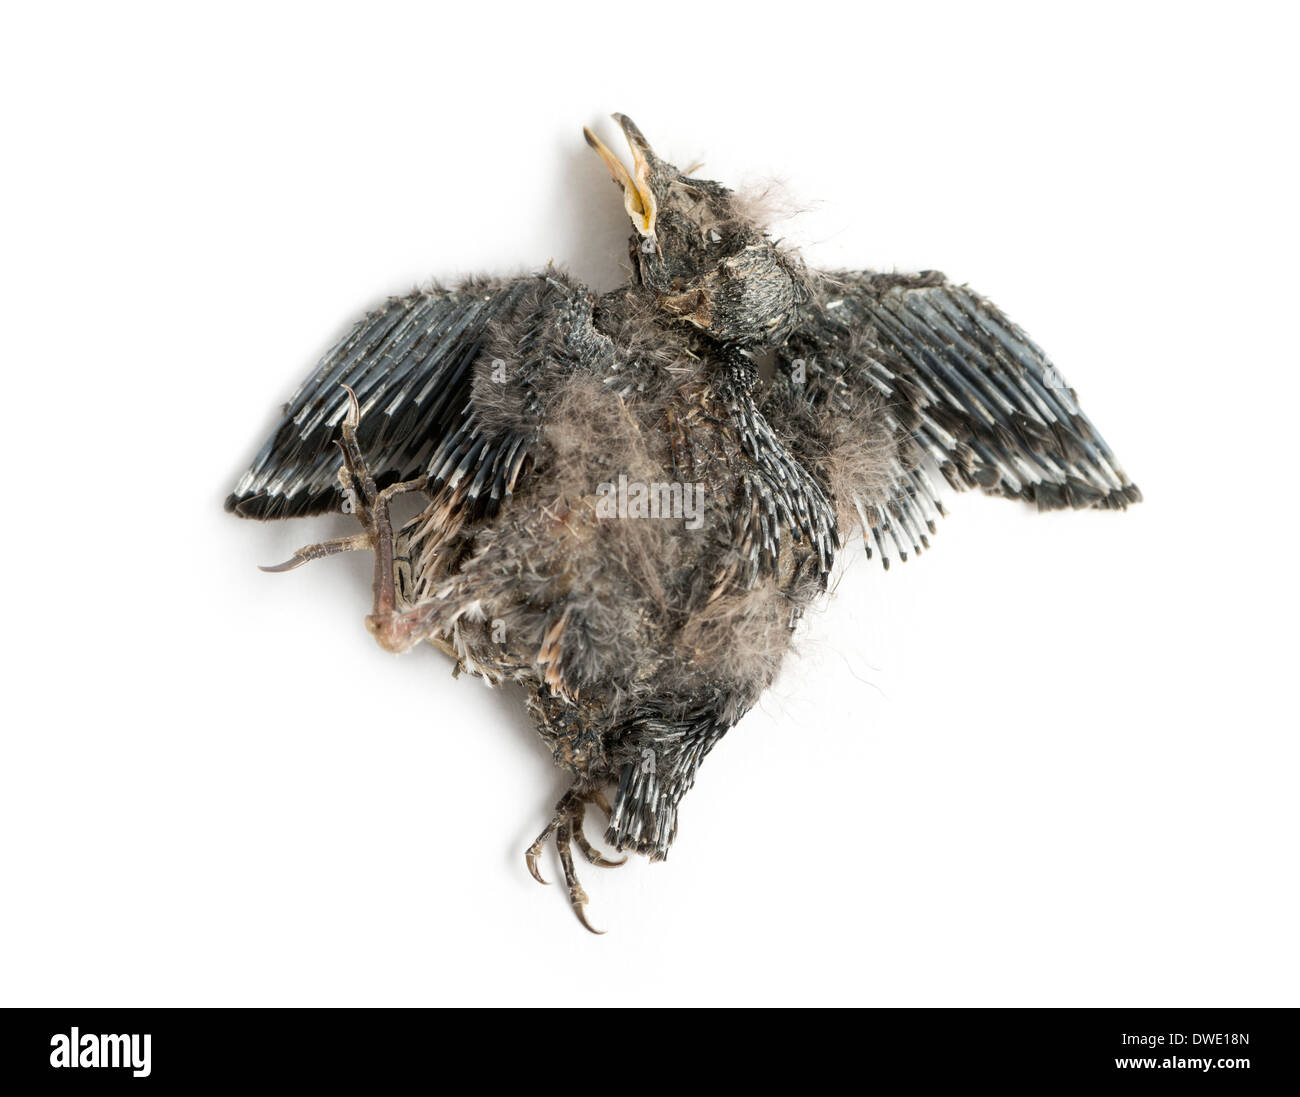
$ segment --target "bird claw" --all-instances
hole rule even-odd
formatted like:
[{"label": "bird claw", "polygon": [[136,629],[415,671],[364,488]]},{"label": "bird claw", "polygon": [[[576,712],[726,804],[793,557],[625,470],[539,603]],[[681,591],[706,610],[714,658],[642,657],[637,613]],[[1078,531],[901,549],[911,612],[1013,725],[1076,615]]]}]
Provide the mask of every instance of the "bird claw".
[{"label": "bird claw", "polygon": [[525,856],[528,872],[542,885],[549,886],[549,881],[542,876],[537,864],[537,858],[546,839],[550,834],[553,827],[548,827],[532,846],[526,851]]},{"label": "bird claw", "polygon": [[604,935],[606,931],[598,929],[592,926],[587,917],[586,910],[587,897],[581,886],[576,886],[570,890],[570,900],[577,918],[588,931],[596,935]]},{"label": "bird claw", "polygon": [[385,650],[396,653],[404,652],[429,635],[429,614],[418,606],[405,613],[399,605],[396,553],[390,510],[391,499],[409,492],[426,492],[427,477],[392,484],[381,490],[365,459],[358,436],[361,412],[357,396],[351,387],[343,385],[347,393],[347,407],[340,424],[340,437],[334,441],[344,458],[338,472],[339,483],[346,501],[345,510],[353,514],[363,527],[362,533],[304,547],[283,563],[261,569],[268,572],[290,571],[310,561],[342,552],[360,549],[373,549],[375,567],[373,612],[365,619],[366,627]]},{"label": "bird claw", "polygon": [[363,454],[357,433],[361,416],[359,402],[353,389],[344,383],[347,394],[347,410],[340,424],[340,437],[335,443],[343,455],[343,464],[339,470],[339,479],[345,495],[351,503],[352,511],[373,539],[378,539],[376,525],[388,523],[388,505],[393,498],[411,492],[422,491],[425,486],[425,477],[390,485],[380,490]]},{"label": "bird claw", "polygon": [[343,537],[303,547],[297,550],[288,560],[273,566],[259,565],[259,570],[268,573],[281,573],[291,571],[308,562],[344,552],[372,548],[374,541],[368,532],[347,537]]},{"label": "bird claw", "polygon": [[296,551],[288,560],[274,566],[259,566],[263,572],[281,573],[293,570],[308,562],[345,552],[363,549],[376,549],[378,565],[385,565],[390,572],[393,564],[380,558],[381,553],[392,554],[392,540],[388,506],[394,497],[408,492],[423,490],[424,481],[415,480],[394,484],[382,490],[378,488],[362,453],[357,434],[360,418],[360,406],[352,387],[342,385],[347,393],[347,409],[340,426],[340,438],[336,442],[343,455],[343,463],[339,470],[339,481],[350,508],[365,529],[363,533],[306,546]]},{"label": "bird claw", "polygon": [[628,861],[626,853],[617,860],[608,859],[594,847],[582,832],[580,819],[575,819],[572,837],[587,861],[594,866],[607,868],[620,866]]},{"label": "bird claw", "polygon": [[563,870],[570,903],[579,921],[588,931],[599,935],[605,932],[592,926],[585,911],[588,897],[578,880],[571,848],[575,842],[588,862],[599,867],[617,867],[627,862],[626,854],[618,860],[611,860],[595,849],[582,831],[587,803],[594,803],[608,815],[610,811],[608,801],[600,790],[574,788],[567,792],[557,804],[552,820],[524,854],[529,873],[541,884],[549,884],[540,873],[537,860],[545,844],[553,834]]}]

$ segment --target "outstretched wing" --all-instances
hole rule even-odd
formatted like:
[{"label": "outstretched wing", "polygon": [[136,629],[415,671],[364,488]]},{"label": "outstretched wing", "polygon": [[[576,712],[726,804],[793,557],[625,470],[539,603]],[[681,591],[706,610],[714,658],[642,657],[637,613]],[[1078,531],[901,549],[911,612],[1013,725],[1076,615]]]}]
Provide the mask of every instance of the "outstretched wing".
[{"label": "outstretched wing", "polygon": [[[422,475],[443,444],[458,436],[470,397],[473,365],[482,352],[493,320],[513,312],[536,279],[531,278],[468,283],[454,290],[436,289],[393,298],[361,320],[323,359],[286,406],[282,420],[225,502],[226,509],[241,516],[262,519],[302,516],[340,510],[343,500],[337,477],[342,457],[335,443],[347,405],[346,385],[355,392],[361,408],[359,444],[380,486]],[[486,486],[498,490],[518,469],[522,446],[516,444],[487,463],[498,481]],[[480,469],[485,446],[480,442],[475,458]]]},{"label": "outstretched wing", "polygon": [[1040,348],[988,301],[934,272],[904,275],[861,273],[827,274],[819,284],[819,314],[815,322],[792,341],[800,352],[826,355],[846,384],[874,389],[881,401],[884,425],[896,435],[890,485],[877,497],[852,500],[887,567],[892,552],[906,560],[908,547],[919,553],[942,507],[928,470],[936,468],[956,491],[980,486],[987,493],[1023,499],[1041,508],[1125,508],[1142,497],[1079,406],[1076,395]]}]

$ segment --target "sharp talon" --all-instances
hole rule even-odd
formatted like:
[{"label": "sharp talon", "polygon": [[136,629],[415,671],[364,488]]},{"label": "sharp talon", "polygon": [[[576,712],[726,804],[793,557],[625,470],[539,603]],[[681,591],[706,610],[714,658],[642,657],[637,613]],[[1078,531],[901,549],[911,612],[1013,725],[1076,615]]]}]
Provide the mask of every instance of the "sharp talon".
[{"label": "sharp talon", "polygon": [[582,811],[581,806],[573,813],[573,839],[588,862],[597,867],[618,867],[627,861],[626,854],[616,861],[607,858],[591,844],[582,831]]},{"label": "sharp talon", "polygon": [[349,407],[344,419],[344,423],[350,428],[355,430],[359,423],[360,414],[359,403],[354,391],[347,383],[341,386],[347,391],[349,399]]},{"label": "sharp talon", "polygon": [[592,846],[582,829],[587,804],[593,802],[609,813],[608,803],[602,793],[575,785],[558,802],[550,823],[525,854],[526,863],[531,875],[542,884],[547,883],[538,870],[537,857],[547,840],[553,835],[561,864],[571,906],[580,923],[592,934],[603,935],[605,931],[595,928],[588,919],[586,909],[588,898],[577,877],[571,846],[576,843],[588,862],[599,867],[617,867],[627,861],[627,855],[616,861],[606,857]]},{"label": "sharp talon", "polygon": [[588,862],[594,866],[605,868],[619,867],[627,862],[627,854],[623,855],[617,860],[613,860],[606,857],[584,840],[579,842],[580,848]]},{"label": "sharp talon", "polygon": [[585,911],[585,898],[580,902],[574,902],[573,907],[578,919],[585,928],[590,932],[597,935],[604,935],[606,931],[594,928],[588,920]]},{"label": "sharp talon", "polygon": [[[555,831],[559,824],[560,816],[558,810],[556,815],[525,853],[526,864],[530,873],[536,881],[549,887],[549,882],[541,874],[537,864],[537,859],[547,841]],[[565,801],[561,801],[562,806]]]},{"label": "sharp talon", "polygon": [[537,854],[541,851],[535,846],[527,850],[525,856],[528,869],[533,878],[543,885],[549,886],[549,881],[542,877],[537,865]]},{"label": "sharp talon", "polygon": [[288,560],[276,565],[258,565],[259,570],[268,573],[284,573],[295,569],[305,563],[311,558],[296,554]]},{"label": "sharp talon", "polygon": [[289,559],[279,564],[271,566],[259,565],[259,569],[268,573],[283,573],[294,569],[308,562],[345,552],[372,547],[372,540],[368,532],[363,534],[340,538],[301,548]]}]

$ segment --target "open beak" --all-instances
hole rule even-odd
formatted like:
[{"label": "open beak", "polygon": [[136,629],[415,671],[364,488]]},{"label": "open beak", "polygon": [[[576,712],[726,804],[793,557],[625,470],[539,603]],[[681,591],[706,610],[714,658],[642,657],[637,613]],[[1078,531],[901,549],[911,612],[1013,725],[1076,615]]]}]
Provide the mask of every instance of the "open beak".
[{"label": "open beak", "polygon": [[644,237],[654,238],[657,212],[657,203],[650,181],[652,150],[639,129],[631,119],[621,114],[615,114],[611,117],[621,126],[629,145],[634,163],[633,173],[629,172],[616,155],[586,126],[583,131],[586,141],[601,157],[610,171],[612,177],[623,189],[625,208],[637,231]]}]

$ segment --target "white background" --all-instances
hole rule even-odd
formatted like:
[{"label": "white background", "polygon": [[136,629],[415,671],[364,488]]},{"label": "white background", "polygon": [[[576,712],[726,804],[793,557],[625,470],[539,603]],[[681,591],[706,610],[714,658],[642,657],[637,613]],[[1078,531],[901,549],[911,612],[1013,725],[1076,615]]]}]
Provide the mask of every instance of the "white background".
[{"label": "white background", "polygon": [[[8,9],[0,39],[4,110],[3,365],[5,704],[0,746],[0,996],[5,1004],[767,1003],[1296,1005],[1298,983],[1294,525],[1296,374],[1295,27],[1279,6],[1081,8],[799,4],[793,5],[524,5],[129,5]],[[994,298],[1048,349],[1148,499],[1131,513],[1046,515],[978,496],[955,497],[930,554],[884,575],[857,550],[775,687],[702,769],[670,861],[583,874],[601,939],[581,931],[558,888],[535,885],[521,856],[565,784],[514,699],[462,678],[431,648],[389,657],[365,633],[370,563],[359,554],[272,577],[254,567],[350,527],[346,518],[261,527],[223,514],[220,503],[312,362],[366,308],[427,278],[528,269],[554,258],[599,290],[618,283],[626,230],[616,189],[579,134],[590,123],[618,148],[609,111],[629,112],[665,156],[732,184],[778,178],[809,211],[780,229],[819,267],[940,268]]]}]

